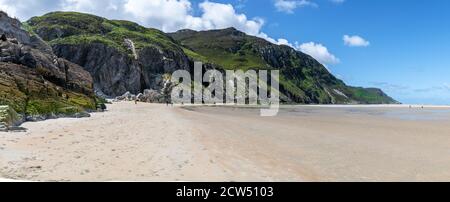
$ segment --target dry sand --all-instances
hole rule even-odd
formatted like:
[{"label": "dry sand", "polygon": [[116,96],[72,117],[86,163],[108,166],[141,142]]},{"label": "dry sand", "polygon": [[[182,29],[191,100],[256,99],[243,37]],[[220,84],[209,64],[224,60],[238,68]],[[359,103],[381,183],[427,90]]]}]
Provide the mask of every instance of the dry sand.
[{"label": "dry sand", "polygon": [[104,113],[94,113],[91,118],[50,120],[22,125],[29,130],[24,133],[0,133],[0,177],[11,179],[39,181],[450,181],[450,110],[443,107],[420,109],[415,107],[410,110],[408,106],[344,107],[296,106],[284,107],[278,117],[258,117],[258,110],[229,107],[168,107],[161,105],[123,102],[109,105],[109,111]]}]

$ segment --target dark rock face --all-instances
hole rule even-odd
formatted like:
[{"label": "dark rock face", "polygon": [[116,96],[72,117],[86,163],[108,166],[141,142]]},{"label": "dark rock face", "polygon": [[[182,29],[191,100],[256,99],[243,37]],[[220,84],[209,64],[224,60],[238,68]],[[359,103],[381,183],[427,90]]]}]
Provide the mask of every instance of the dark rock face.
[{"label": "dark rock face", "polygon": [[121,95],[128,91],[134,94],[140,93],[147,89],[152,89],[159,90],[163,88],[162,82],[164,74],[173,72],[180,69],[189,69],[189,60],[183,53],[171,51],[164,51],[160,49],[152,47],[147,47],[137,51],[137,61],[132,57],[113,48],[100,43],[94,43],[92,44],[68,45],[54,45],[52,50],[60,57],[65,58],[72,62],[84,67],[84,69],[91,73],[94,80],[94,85],[97,92],[113,97]]},{"label": "dark rock face", "polygon": [[80,66],[58,57],[53,53],[51,47],[38,37],[30,34],[21,28],[21,23],[17,20],[10,18],[4,13],[0,11],[0,34],[4,34],[3,40],[0,40],[0,105],[6,105],[18,113],[26,120],[31,121],[62,117],[79,117],[86,116],[85,110],[95,110],[95,95],[93,89],[93,80],[89,73]]},{"label": "dark rock face", "polygon": [[[193,60],[205,62],[205,69],[216,69],[220,71],[248,69],[261,70],[280,70],[280,96],[283,103],[328,104],[367,104],[398,103],[385,94],[369,89],[351,87],[335,77],[321,64],[312,57],[287,46],[281,46],[273,44],[263,39],[248,35],[233,28],[204,31],[183,30],[173,33],[166,33],[150,28],[146,28],[132,22],[117,20],[110,20],[96,16],[72,12],[53,12],[40,17],[35,17],[27,21],[31,29],[45,40],[52,44],[52,48],[56,55],[81,66],[93,76],[95,93],[103,97],[112,97],[120,96],[127,92],[137,95],[147,89],[161,93],[164,88],[164,78],[166,74],[170,74],[177,70],[193,70]],[[25,56],[24,62],[33,61],[30,56]],[[37,48],[39,37],[32,46]]]},{"label": "dark rock face", "polygon": [[34,69],[42,74],[45,79],[60,86],[82,93],[89,93],[92,89],[92,79],[88,72],[84,71],[83,68],[64,59],[56,57],[55,55],[50,55],[25,45],[13,43],[9,41],[0,42],[0,62],[5,62],[19,64]]},{"label": "dark rock face", "polygon": [[126,55],[121,53],[115,49],[102,44],[98,43],[97,44],[77,45],[58,45],[53,47],[55,54],[70,61],[80,65],[91,74],[94,80],[94,85],[96,90],[104,94],[112,96],[122,94],[127,91],[136,92],[140,90],[140,83],[141,73],[139,67]]}]

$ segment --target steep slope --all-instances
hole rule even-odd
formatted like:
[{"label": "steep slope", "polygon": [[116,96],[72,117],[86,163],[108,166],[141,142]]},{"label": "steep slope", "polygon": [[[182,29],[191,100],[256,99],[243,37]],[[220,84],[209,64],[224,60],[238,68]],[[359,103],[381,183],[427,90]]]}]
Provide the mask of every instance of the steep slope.
[{"label": "steep slope", "polygon": [[208,68],[225,69],[281,69],[281,84],[282,100],[287,103],[319,103],[323,104],[338,103],[360,103],[369,104],[396,103],[396,101],[386,95],[380,90],[349,87],[342,81],[330,74],[325,67],[311,57],[286,46],[277,46],[257,37],[249,36],[233,28],[198,32],[190,30],[182,30],[175,33],[166,34],[160,31],[143,27],[131,22],[126,21],[110,20],[92,15],[70,12],[55,12],[30,19],[27,23],[31,30],[49,42],[57,55],[82,66],[92,75],[97,93],[112,96],[117,96],[129,91],[135,94],[142,92],[146,89],[160,90],[163,85],[165,75],[179,69],[191,69],[194,61],[203,61]]},{"label": "steep slope", "polygon": [[5,35],[0,42],[0,105],[7,105],[20,114],[23,120],[37,120],[61,116],[77,116],[86,110],[95,110],[96,107],[95,98],[92,87],[92,79],[89,73],[83,70],[83,68],[64,59],[58,57],[53,54],[50,47],[38,37],[31,35],[26,31],[22,29],[22,24],[18,21],[7,16],[8,15],[0,11],[0,35]]},{"label": "steep slope", "polygon": [[112,96],[118,96],[128,91],[137,94],[146,89],[161,90],[164,74],[180,69],[188,69],[190,65],[188,58],[174,40],[159,30],[146,28],[130,21],[110,20],[92,15],[70,12],[56,12],[30,19],[27,23],[33,31],[49,43],[57,55],[84,67],[92,75],[97,93]]},{"label": "steep slope", "polygon": [[357,103],[370,104],[395,103],[397,102],[378,89],[369,89],[349,87],[342,81],[333,76],[324,66],[311,57],[290,47],[275,45],[257,37],[249,36],[233,28],[221,30],[214,30],[197,32],[190,30],[181,30],[175,33],[168,34],[192,51],[200,55],[199,59],[205,60],[208,62],[218,64],[227,69],[279,69],[281,73],[280,83],[281,92],[285,94],[287,98],[286,102],[306,103]]}]

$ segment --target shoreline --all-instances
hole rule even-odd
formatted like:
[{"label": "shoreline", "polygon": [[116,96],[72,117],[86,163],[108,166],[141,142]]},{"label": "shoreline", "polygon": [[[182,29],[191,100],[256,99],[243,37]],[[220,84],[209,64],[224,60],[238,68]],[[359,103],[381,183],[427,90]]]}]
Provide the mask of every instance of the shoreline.
[{"label": "shoreline", "polygon": [[[420,107],[435,109],[450,109],[450,105],[428,105],[410,104],[412,105],[406,104],[347,104],[349,105],[341,104],[280,104],[279,107],[313,107],[336,108],[411,108],[422,108]],[[247,105],[225,104],[214,104],[216,105],[208,104],[185,104],[183,105],[177,104],[173,106],[182,107],[227,107],[258,108],[258,107],[263,108],[267,107],[269,105]]]},{"label": "shoreline", "polygon": [[[450,158],[439,154],[446,153],[450,141],[448,121],[415,119],[391,118],[378,114],[388,111],[396,118],[398,112],[402,112],[401,116],[437,116],[432,110],[406,110],[397,107],[344,109],[340,110],[327,107],[301,107],[285,110],[277,117],[259,117],[251,110],[231,110],[225,107],[196,107],[192,110],[158,104],[122,102],[109,105],[109,111],[91,114],[90,118],[69,118],[53,119],[40,122],[27,122],[22,125],[30,130],[26,132],[8,133],[0,133],[0,180],[13,181],[17,180],[38,181],[192,181],[196,182],[211,181],[265,181],[269,182],[288,181],[411,181],[450,180],[450,163]],[[450,112],[437,107],[440,116],[450,119]]]}]

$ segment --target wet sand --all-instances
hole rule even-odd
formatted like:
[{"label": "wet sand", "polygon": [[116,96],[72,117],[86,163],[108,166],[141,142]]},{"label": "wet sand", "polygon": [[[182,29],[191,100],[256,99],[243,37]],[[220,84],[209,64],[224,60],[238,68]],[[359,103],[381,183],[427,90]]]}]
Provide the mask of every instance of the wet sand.
[{"label": "wet sand", "polygon": [[260,117],[257,109],[226,107],[168,107],[164,105],[124,103],[116,103],[109,106],[109,111],[104,113],[94,113],[91,118],[50,120],[22,125],[29,130],[24,133],[0,133],[0,177],[10,179],[40,181],[450,181],[450,109],[443,107],[428,107],[386,106],[365,107],[343,106],[326,107],[318,106],[286,106],[277,117]]}]

